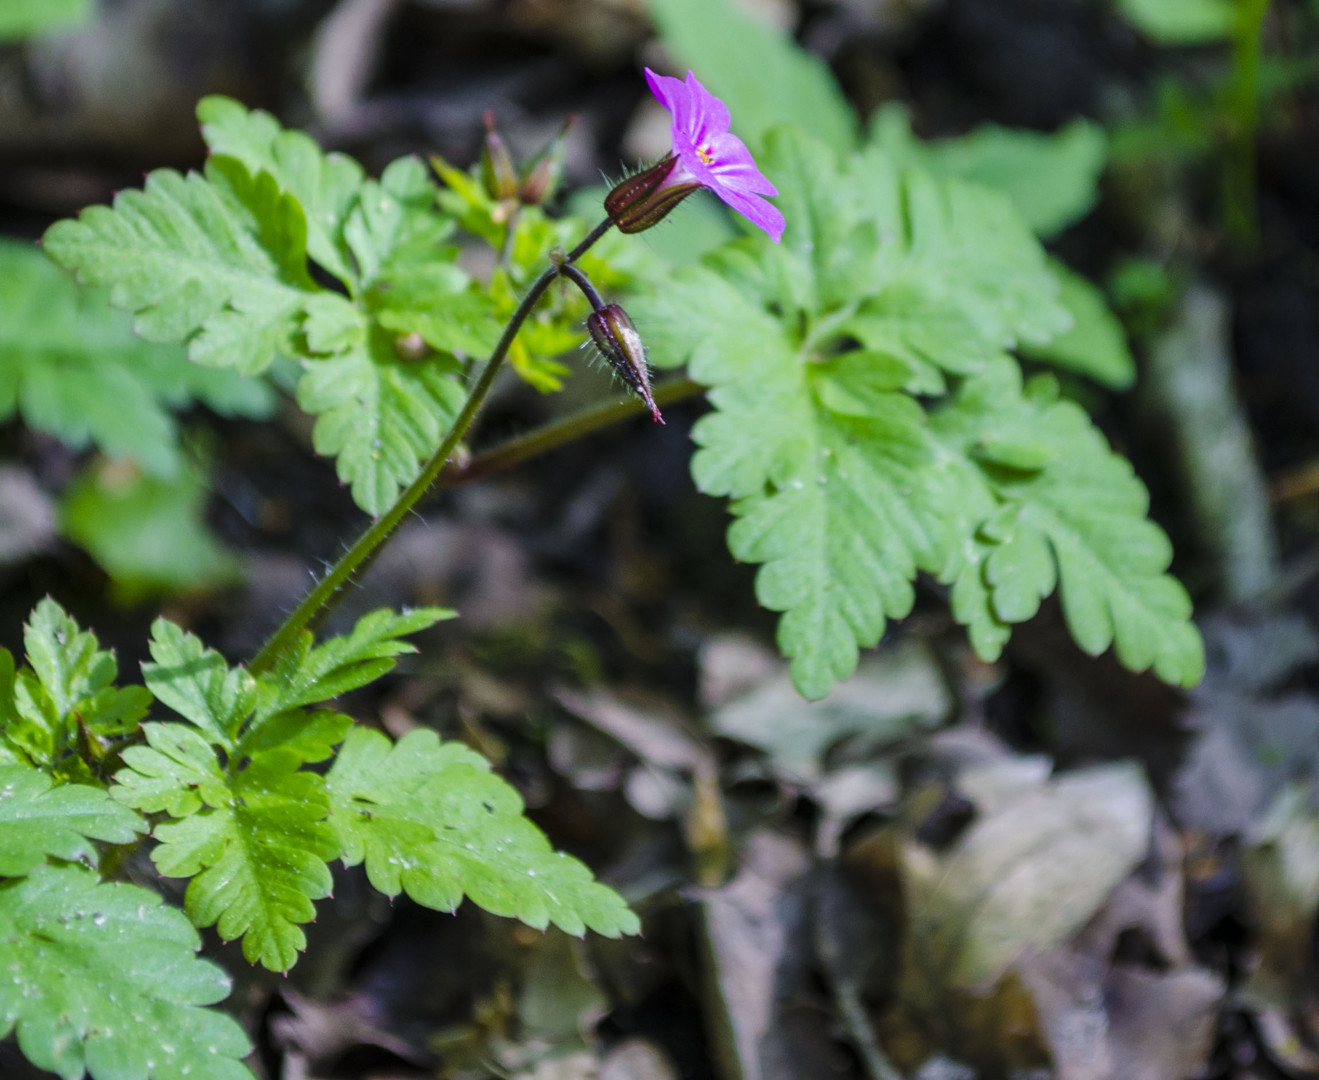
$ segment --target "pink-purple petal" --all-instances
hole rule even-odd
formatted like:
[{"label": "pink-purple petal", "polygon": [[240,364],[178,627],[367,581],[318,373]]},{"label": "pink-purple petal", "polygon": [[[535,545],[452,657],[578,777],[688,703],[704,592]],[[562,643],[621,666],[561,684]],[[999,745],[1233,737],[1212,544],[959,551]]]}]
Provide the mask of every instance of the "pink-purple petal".
[{"label": "pink-purple petal", "polygon": [[672,114],[674,131],[688,131],[695,121],[694,105],[691,93],[686,84],[681,79],[659,75],[647,68],[644,73],[651,91],[664,108]]},{"label": "pink-purple petal", "polygon": [[763,229],[775,243],[779,243],[786,224],[782,213],[770,203],[761,197],[740,192],[715,189],[715,193],[729,206],[759,228]]},{"label": "pink-purple petal", "polygon": [[646,67],[645,75],[652,93],[671,114],[673,151],[677,163],[664,186],[668,187],[676,183],[696,183],[711,190],[730,207],[767,232],[775,242],[779,242],[785,226],[783,213],[759,196],[777,194],[777,189],[758,169],[750,152],[743,142],[729,131],[731,120],[727,106],[703,86],[690,70],[684,80],[658,75]]},{"label": "pink-purple petal", "polygon": [[711,149],[713,160],[710,170],[722,183],[735,185],[754,194],[774,196],[778,194],[776,187],[759,171],[750,152],[738,137],[726,133],[713,142]]},{"label": "pink-purple petal", "polygon": [[699,81],[690,69],[687,74],[685,83],[694,106],[695,125],[687,128],[687,133],[698,146],[705,146],[712,140],[728,132],[731,124],[731,117],[725,103],[707,90]]}]

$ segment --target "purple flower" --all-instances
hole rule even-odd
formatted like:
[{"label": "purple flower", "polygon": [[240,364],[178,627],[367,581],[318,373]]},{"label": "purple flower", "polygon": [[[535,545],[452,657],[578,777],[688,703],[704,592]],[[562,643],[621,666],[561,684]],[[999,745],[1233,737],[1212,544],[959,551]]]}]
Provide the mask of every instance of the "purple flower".
[{"label": "purple flower", "polygon": [[658,75],[647,68],[644,75],[657,100],[671,113],[674,166],[663,182],[662,189],[694,184],[710,189],[724,202],[770,235],[774,242],[779,243],[785,224],[781,211],[759,196],[777,195],[777,189],[758,169],[746,145],[729,131],[730,115],[724,103],[708,91],[689,70],[685,80]]}]

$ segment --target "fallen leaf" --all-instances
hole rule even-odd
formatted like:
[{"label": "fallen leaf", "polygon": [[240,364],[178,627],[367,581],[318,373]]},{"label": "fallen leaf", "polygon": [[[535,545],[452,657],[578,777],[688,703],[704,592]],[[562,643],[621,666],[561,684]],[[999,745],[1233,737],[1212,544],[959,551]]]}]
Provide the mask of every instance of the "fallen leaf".
[{"label": "fallen leaf", "polygon": [[711,720],[712,729],[719,734],[765,751],[778,771],[789,780],[809,783],[823,776],[825,755],[832,745],[852,736],[869,749],[891,744],[917,730],[931,728],[945,720],[952,710],[952,697],[930,648],[921,641],[908,640],[886,649],[862,663],[857,673],[818,702],[803,701],[786,674],[780,674],[717,710]]},{"label": "fallen leaf", "polygon": [[[1023,950],[1046,950],[1062,944],[1096,913],[1117,886],[1143,858],[1148,847],[1153,800],[1139,765],[1117,764],[1066,774],[1047,782],[1023,788],[989,815],[974,822],[948,853],[938,854],[912,840],[904,853],[904,877],[911,921],[908,937],[915,955],[922,957],[923,976],[953,987],[970,988],[991,985]],[[974,786],[971,778],[962,778],[961,786]]]}]

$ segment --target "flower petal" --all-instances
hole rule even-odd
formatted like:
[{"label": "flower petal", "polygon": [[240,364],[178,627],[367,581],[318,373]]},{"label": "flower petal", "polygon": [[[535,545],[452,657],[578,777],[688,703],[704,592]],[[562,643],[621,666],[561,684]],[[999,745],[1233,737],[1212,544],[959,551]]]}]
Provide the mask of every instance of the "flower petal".
[{"label": "flower petal", "polygon": [[720,184],[733,186],[749,193],[761,195],[778,195],[777,189],[758,169],[749,150],[737,136],[726,133],[711,141],[710,152],[713,160],[709,170]]},{"label": "flower petal", "polygon": [[708,91],[689,69],[686,78],[686,85],[693,105],[694,125],[685,129],[698,147],[704,148],[715,139],[729,131],[731,120],[729,110],[723,101]]},{"label": "flower petal", "polygon": [[742,215],[753,224],[764,230],[775,243],[779,243],[785,227],[785,220],[781,212],[769,202],[758,196],[720,187],[712,189],[716,195],[731,208]]},{"label": "flower petal", "polygon": [[648,84],[653,94],[660,103],[672,116],[672,127],[675,135],[679,132],[688,133],[695,124],[695,115],[692,95],[687,85],[680,79],[656,74],[647,67],[644,72]]},{"label": "flower petal", "polygon": [[679,183],[696,183],[711,190],[730,207],[767,232],[777,244],[786,225],[782,213],[760,196],[778,194],[776,187],[760,172],[747,146],[729,131],[731,120],[726,104],[707,90],[689,69],[685,80],[659,75],[645,67],[647,82],[654,96],[671,113],[673,154],[678,160],[662,187],[667,188]]}]

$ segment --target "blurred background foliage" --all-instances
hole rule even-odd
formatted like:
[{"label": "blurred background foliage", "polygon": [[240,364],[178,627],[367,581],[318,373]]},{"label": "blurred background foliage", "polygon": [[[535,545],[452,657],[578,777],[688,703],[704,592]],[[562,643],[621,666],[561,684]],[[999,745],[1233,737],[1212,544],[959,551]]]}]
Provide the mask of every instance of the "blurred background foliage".
[{"label": "blurred background foliage", "polygon": [[[453,918],[381,901],[345,872],[292,979],[245,974],[234,998],[268,1077],[870,1077],[1319,1077],[1319,786],[1319,57],[1319,2],[1281,0],[0,0],[0,640],[13,647],[32,603],[49,592],[118,648],[123,671],[142,658],[148,622],[163,608],[236,658],[248,654],[360,520],[290,397],[290,371],[256,381],[189,366],[178,350],[144,344],[100,294],[77,289],[31,243],[53,221],[136,183],[149,168],[201,164],[194,106],[206,93],[226,93],[361,159],[373,174],[406,152],[468,168],[478,156],[487,108],[517,156],[527,158],[576,115],[566,138],[564,206],[589,221],[605,178],[667,149],[668,119],[646,93],[639,69],[694,70],[725,100],[753,149],[775,122],[797,123],[841,149],[874,140],[904,166],[1002,189],[1050,251],[1076,326],[1046,358],[1094,381],[1063,380],[1148,483],[1210,642],[1210,674],[1185,696],[1077,653],[1048,604],[994,665],[974,660],[931,582],[914,615],[827,700],[807,706],[790,687],[745,567],[728,566],[722,508],[692,491],[686,467],[695,402],[669,409],[665,428],[632,422],[434,502],[380,558],[341,619],[383,604],[452,603],[465,617],[433,634],[419,659],[353,705],[397,736],[420,724],[467,741],[498,764],[557,844],[588,859],[645,917],[642,940],[580,942],[461,912]],[[519,432],[611,391],[557,338],[502,384],[481,439]],[[663,276],[731,235],[721,209],[702,195],[635,245],[626,273]],[[15,1048],[0,1044],[0,1074],[25,1075]],[[490,274],[474,247],[463,268]]]}]

